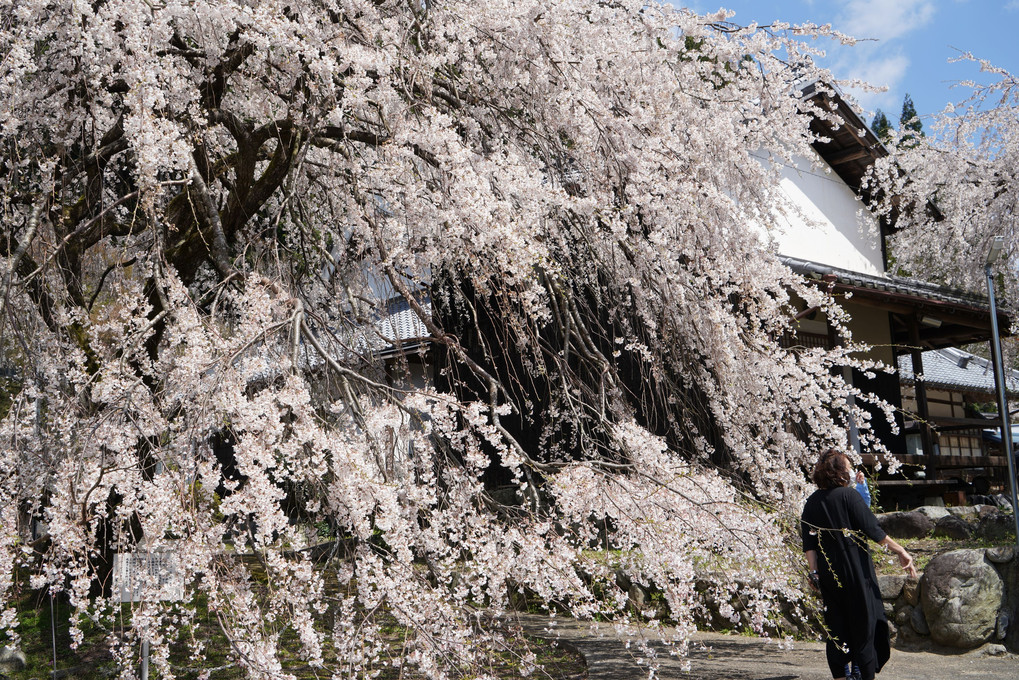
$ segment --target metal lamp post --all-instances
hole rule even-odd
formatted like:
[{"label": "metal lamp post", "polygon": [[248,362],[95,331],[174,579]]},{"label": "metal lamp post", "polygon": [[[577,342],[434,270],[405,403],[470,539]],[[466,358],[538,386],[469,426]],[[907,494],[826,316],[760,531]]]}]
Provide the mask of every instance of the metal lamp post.
[{"label": "metal lamp post", "polygon": [[990,307],[992,336],[991,341],[991,350],[999,413],[1001,421],[1002,442],[1008,466],[1011,501],[1016,531],[1016,542],[1019,547],[1019,499],[1017,493],[1015,462],[1013,454],[1012,437],[1006,394],[1005,377],[1002,359],[992,272],[991,266],[997,259],[1003,247],[1003,236],[995,236],[992,242],[985,265],[985,269]]}]

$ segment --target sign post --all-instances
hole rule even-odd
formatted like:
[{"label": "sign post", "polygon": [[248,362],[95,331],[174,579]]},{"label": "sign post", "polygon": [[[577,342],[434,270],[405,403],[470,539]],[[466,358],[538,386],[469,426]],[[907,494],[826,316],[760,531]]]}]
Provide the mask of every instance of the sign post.
[{"label": "sign post", "polygon": [[[144,601],[180,600],[183,596],[183,586],[177,561],[169,551],[148,551],[131,553],[116,553],[114,565],[114,586],[119,594],[120,603],[130,603]],[[141,680],[148,680],[149,654],[149,639],[143,639],[141,645]]]}]

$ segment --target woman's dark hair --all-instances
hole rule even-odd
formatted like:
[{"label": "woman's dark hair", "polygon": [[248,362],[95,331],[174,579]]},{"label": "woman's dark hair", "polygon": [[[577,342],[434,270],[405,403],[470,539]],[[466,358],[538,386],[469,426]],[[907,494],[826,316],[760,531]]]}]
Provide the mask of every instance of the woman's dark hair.
[{"label": "woman's dark hair", "polygon": [[830,489],[848,485],[851,480],[848,462],[848,455],[836,449],[828,449],[821,454],[813,470],[812,477],[813,482],[821,489]]}]

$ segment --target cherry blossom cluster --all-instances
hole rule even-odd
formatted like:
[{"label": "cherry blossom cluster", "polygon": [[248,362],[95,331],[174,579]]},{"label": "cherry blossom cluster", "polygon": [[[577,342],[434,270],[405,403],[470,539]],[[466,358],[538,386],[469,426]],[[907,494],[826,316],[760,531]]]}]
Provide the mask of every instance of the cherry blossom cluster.
[{"label": "cherry blossom cluster", "polygon": [[[15,573],[70,603],[76,643],[84,616],[105,631],[127,679],[144,639],[162,678],[203,666],[208,640],[225,635],[232,660],[254,678],[287,678],[291,653],[331,677],[371,677],[384,666],[411,665],[433,679],[470,671],[484,678],[489,657],[508,647],[507,614],[523,597],[546,611],[657,629],[658,612],[635,610],[618,575],[662,591],[674,629],[660,634],[682,651],[707,588],[721,602],[742,596],[746,621],[762,630],[775,601],[799,596],[784,528],[807,491],[803,471],[819,448],[844,445],[851,420],[869,451],[881,451],[860,405],[875,400],[842,380],[842,367],[882,370],[859,359],[838,302],[781,265],[767,232],[790,207],[779,187],[779,159],[813,158],[811,117],[828,116],[799,95],[804,81],[827,79],[804,35],[847,39],[822,26],[732,26],[725,12],[706,16],[642,1],[522,0],[423,3],[379,0],[52,3],[0,0],[0,280],[0,343],[12,376],[0,417],[0,627],[15,635]],[[847,343],[833,351],[782,346],[801,302],[820,308]],[[126,577],[125,556],[147,556],[165,566]],[[132,600],[130,628],[116,623],[122,596]],[[386,636],[393,624],[408,632],[396,650]]]},{"label": "cherry blossom cluster", "polygon": [[1006,243],[1002,255],[992,268],[1006,304],[1019,298],[1019,280],[1014,263],[1017,253],[1015,244],[1019,230],[1016,207],[1019,184],[1016,167],[1019,156],[1019,82],[1013,73],[966,53],[959,60],[977,63],[987,82],[963,81],[958,87],[970,95],[958,103],[948,105],[930,124],[928,136],[909,138],[908,143],[900,144],[901,131],[892,131],[891,154],[875,166],[870,180],[879,198],[874,208],[896,216],[899,230],[890,244],[899,267],[905,272],[923,272],[926,277],[951,286],[982,293],[987,289],[984,268],[992,238],[1001,235]]}]

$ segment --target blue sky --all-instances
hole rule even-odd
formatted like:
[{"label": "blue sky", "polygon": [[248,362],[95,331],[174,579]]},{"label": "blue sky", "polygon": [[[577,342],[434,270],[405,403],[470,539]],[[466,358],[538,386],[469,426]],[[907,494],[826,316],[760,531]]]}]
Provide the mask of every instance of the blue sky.
[{"label": "blue sky", "polygon": [[832,24],[834,28],[855,37],[869,39],[847,48],[831,41],[821,46],[827,52],[824,64],[840,78],[856,78],[890,89],[883,93],[852,92],[866,112],[866,120],[870,122],[874,109],[882,108],[893,124],[897,124],[904,94],[910,94],[922,119],[943,109],[948,102],[959,102],[967,97],[968,89],[950,86],[958,81],[987,79],[973,63],[947,63],[965,50],[1019,76],[1019,0],[844,0],[837,2],[826,0],[694,0],[672,4],[687,6],[699,12],[713,12],[723,7],[737,12],[730,21],[745,25],[754,22],[763,24],[778,20],[794,23]]}]

